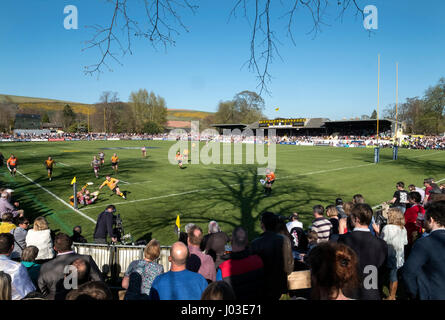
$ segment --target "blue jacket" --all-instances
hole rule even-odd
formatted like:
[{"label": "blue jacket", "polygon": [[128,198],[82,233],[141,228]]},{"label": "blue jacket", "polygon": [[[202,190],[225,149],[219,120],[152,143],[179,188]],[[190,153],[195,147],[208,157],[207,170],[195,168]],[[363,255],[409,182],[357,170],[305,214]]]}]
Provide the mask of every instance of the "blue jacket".
[{"label": "blue jacket", "polygon": [[427,237],[418,239],[414,244],[409,257],[403,268],[402,274],[407,290],[412,297],[424,300],[445,300],[445,230],[435,230]]}]

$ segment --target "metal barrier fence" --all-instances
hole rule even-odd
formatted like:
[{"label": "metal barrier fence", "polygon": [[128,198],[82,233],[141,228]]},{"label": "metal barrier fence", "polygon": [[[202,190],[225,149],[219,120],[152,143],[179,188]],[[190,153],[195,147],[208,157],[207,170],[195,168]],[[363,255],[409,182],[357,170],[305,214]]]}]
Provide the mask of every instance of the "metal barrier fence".
[{"label": "metal barrier fence", "polygon": [[[145,246],[115,245],[79,243],[74,243],[73,248],[76,253],[81,254],[90,255],[96,263],[103,274],[115,280],[120,277],[123,277],[124,274],[131,262],[135,260],[139,260],[144,258],[144,250]],[[161,246],[161,250],[160,257],[155,261],[163,266],[166,273],[170,268],[170,263],[168,260],[170,250],[170,246]]]}]

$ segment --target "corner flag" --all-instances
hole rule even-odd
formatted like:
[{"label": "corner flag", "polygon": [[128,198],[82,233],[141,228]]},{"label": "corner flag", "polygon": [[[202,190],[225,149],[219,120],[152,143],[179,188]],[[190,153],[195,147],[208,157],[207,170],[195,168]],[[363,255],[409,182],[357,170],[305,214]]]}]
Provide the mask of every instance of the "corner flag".
[{"label": "corner flag", "polygon": [[176,219],[175,226],[175,230],[178,234],[179,236],[180,228],[180,217],[178,214]]},{"label": "corner flag", "polygon": [[72,185],[76,183],[76,177],[74,177],[71,182],[71,186]]}]

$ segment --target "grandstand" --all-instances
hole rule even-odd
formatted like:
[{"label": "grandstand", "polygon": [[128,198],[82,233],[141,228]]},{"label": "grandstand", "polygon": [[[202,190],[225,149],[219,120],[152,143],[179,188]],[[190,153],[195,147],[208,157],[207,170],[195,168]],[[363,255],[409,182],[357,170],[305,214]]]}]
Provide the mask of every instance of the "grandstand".
[{"label": "grandstand", "polygon": [[37,130],[42,128],[42,124],[41,117],[39,114],[16,114],[14,126],[14,129],[30,129]]}]

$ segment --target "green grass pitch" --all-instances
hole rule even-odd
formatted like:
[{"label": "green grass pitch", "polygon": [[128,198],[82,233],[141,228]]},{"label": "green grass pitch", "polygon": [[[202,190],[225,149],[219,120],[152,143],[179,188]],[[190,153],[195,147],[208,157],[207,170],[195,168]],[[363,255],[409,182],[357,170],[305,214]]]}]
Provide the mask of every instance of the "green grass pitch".
[{"label": "green grass pitch", "polygon": [[[362,193],[369,204],[373,206],[391,199],[397,182],[402,181],[422,186],[424,177],[433,177],[437,180],[445,179],[445,152],[399,149],[399,161],[392,161],[392,149],[381,149],[381,163],[373,164],[373,149],[360,148],[304,147],[289,145],[277,145],[277,158],[276,179],[271,197],[264,197],[263,188],[259,181],[262,177],[256,175],[256,165],[189,164],[182,170],[168,162],[167,153],[174,142],[157,141],[79,141],[72,142],[0,143],[0,150],[6,158],[13,152],[19,159],[18,169],[24,176],[11,177],[4,165],[0,170],[0,184],[16,190],[16,194],[27,215],[32,218],[43,215],[49,220],[51,229],[71,234],[73,226],[82,225],[83,233],[91,242],[95,224],[66,205],[72,191],[71,180],[76,175],[79,187],[90,180],[95,184],[88,189],[95,192],[104,179],[105,175],[112,173],[110,158],[115,151],[120,158],[119,173],[115,177],[121,180],[119,186],[127,195],[127,200],[112,194],[108,188],[102,189],[98,202],[93,205],[79,208],[82,213],[95,220],[108,204],[115,204],[123,220],[125,232],[131,234],[134,240],[156,238],[164,245],[171,245],[177,238],[174,230],[176,215],[180,215],[182,229],[189,222],[197,223],[207,232],[208,222],[213,219],[219,222],[223,230],[229,233],[240,224],[249,230],[249,238],[254,239],[261,231],[257,215],[266,210],[288,216],[294,211],[299,212],[306,228],[312,220],[311,207],[316,204],[328,205],[333,203],[337,196],[349,201],[355,193]],[[100,179],[96,179],[90,164],[93,156],[101,151],[105,153],[105,165],[100,172]],[[52,181],[48,180],[43,162],[50,154],[57,162]],[[142,159],[141,146],[147,146],[147,158]]]}]

